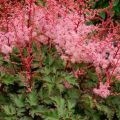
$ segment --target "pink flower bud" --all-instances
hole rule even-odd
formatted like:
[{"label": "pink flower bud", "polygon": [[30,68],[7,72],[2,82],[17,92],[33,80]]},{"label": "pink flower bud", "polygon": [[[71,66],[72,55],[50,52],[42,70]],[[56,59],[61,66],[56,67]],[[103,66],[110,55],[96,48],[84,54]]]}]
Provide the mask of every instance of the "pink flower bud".
[{"label": "pink flower bud", "polygon": [[1,52],[7,55],[8,54],[12,52],[12,48],[11,47],[6,45],[2,45]]}]

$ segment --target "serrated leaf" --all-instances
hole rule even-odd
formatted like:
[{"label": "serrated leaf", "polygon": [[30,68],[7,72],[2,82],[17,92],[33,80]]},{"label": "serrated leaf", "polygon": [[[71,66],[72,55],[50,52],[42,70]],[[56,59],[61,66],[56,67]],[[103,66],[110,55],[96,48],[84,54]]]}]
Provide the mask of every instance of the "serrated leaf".
[{"label": "serrated leaf", "polygon": [[71,84],[71,85],[75,85],[78,86],[78,83],[76,82],[76,78],[75,78],[71,75],[68,76],[67,77],[66,75],[65,80],[69,81],[67,82]]},{"label": "serrated leaf", "polygon": [[57,87],[61,94],[63,92],[65,87],[64,88],[63,84],[57,84]]},{"label": "serrated leaf", "polygon": [[1,72],[1,74],[0,78],[4,84],[9,85],[14,83],[15,79],[15,77],[9,74],[6,74]]},{"label": "serrated leaf", "polygon": [[46,75],[46,76],[43,77],[43,81],[47,82],[48,83],[52,83],[51,77]]},{"label": "serrated leaf", "polygon": [[58,111],[56,110],[50,110],[46,112],[45,112],[43,116],[44,118],[44,120],[59,120]]},{"label": "serrated leaf", "polygon": [[52,91],[54,86],[52,85],[54,84],[51,84],[47,83],[46,86],[47,84],[48,94],[49,95],[50,95]]},{"label": "serrated leaf", "polygon": [[53,100],[56,107],[59,115],[60,117],[64,115],[65,113],[66,108],[64,107],[66,107],[65,104],[65,100],[63,98],[59,97],[52,97],[51,100]]},{"label": "serrated leaf", "polygon": [[10,104],[11,105],[6,105],[2,106],[3,111],[4,109],[5,114],[10,115],[15,115],[16,114],[16,110],[14,106]]},{"label": "serrated leaf", "polygon": [[22,117],[20,116],[24,116],[24,114],[26,111],[26,109],[24,108],[17,108],[16,112],[17,110],[17,116]]},{"label": "serrated leaf", "polygon": [[11,98],[13,102],[16,106],[20,108],[25,106],[24,97],[21,95],[16,96],[18,95],[10,95]]},{"label": "serrated leaf", "polygon": [[34,118],[35,115],[45,115],[43,114],[49,110],[43,106],[40,106],[40,105],[36,107],[31,109],[30,111],[30,115]]},{"label": "serrated leaf", "polygon": [[69,111],[73,109],[75,106],[75,102],[71,100],[67,100],[67,107]]},{"label": "serrated leaf", "polygon": [[72,88],[73,89],[69,89],[67,92],[68,95],[70,99],[74,100],[75,103],[78,98],[79,100],[80,93],[79,95],[79,90]]},{"label": "serrated leaf", "polygon": [[91,96],[86,94],[83,95],[81,100],[83,104],[87,107],[88,105],[89,108],[93,108],[94,106],[93,100]]},{"label": "serrated leaf", "polygon": [[26,102],[27,101],[30,105],[31,106],[36,106],[38,103],[38,97],[36,92],[34,91],[32,91],[32,92],[28,94]]},{"label": "serrated leaf", "polygon": [[97,109],[104,112],[104,114],[106,114],[108,119],[111,120],[112,120],[112,118],[114,114],[114,110],[113,110],[107,106],[103,105],[104,104],[98,105],[97,103]]}]

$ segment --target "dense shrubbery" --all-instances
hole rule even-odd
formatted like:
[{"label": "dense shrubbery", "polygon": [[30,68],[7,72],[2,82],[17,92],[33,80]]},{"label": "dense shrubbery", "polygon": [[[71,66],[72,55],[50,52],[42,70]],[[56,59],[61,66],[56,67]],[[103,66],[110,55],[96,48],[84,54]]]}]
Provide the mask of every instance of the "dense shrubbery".
[{"label": "dense shrubbery", "polygon": [[82,0],[38,0],[40,1],[32,0],[16,0],[12,1],[8,0],[2,0],[0,3],[0,43],[1,47],[0,64],[0,90],[1,94],[0,99],[0,119],[3,120],[76,120],[120,120],[120,80],[120,52],[119,50],[120,46],[119,42],[120,38],[120,32],[119,34],[120,26],[119,20],[120,14],[120,0],[115,0],[111,1],[107,0],[90,0],[86,1]]}]

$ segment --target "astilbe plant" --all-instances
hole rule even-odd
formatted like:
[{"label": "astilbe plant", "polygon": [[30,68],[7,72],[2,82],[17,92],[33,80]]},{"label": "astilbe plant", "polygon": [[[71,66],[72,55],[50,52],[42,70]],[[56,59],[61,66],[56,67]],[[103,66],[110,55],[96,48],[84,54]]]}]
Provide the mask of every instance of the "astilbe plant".
[{"label": "astilbe plant", "polygon": [[[0,101],[0,119],[5,120],[18,120],[16,119],[25,120],[68,120],[66,119],[75,120],[99,120],[103,119],[116,120],[120,120],[120,96],[115,96],[120,94],[120,71],[120,63],[119,59],[120,55],[119,46],[120,32],[120,26],[117,20],[115,22],[114,13],[114,1],[104,1],[101,3],[101,0],[94,1],[84,0],[16,0],[13,1],[9,0],[2,0],[0,6],[0,46],[1,44],[0,53],[1,51],[0,60],[0,94],[1,92]],[[107,3],[104,8],[97,5],[104,3]]]},{"label": "astilbe plant", "polygon": [[[31,90],[32,86],[32,80],[31,65],[33,60],[32,49],[31,49],[33,41],[38,41],[42,44],[47,44],[51,45],[51,44],[55,45],[58,52],[61,56],[66,62],[79,63],[83,62],[93,64],[94,68],[96,69],[96,73],[98,77],[98,81],[100,85],[98,89],[96,87],[93,91],[97,94],[102,97],[106,97],[110,95],[109,89],[112,83],[112,78],[114,77],[119,80],[120,74],[120,63],[119,58],[120,60],[119,41],[119,32],[120,28],[119,24],[112,21],[112,16],[110,16],[111,12],[109,12],[110,7],[112,9],[111,2],[109,8],[104,9],[96,11],[91,8],[90,1],[85,2],[84,0],[64,0],[66,1],[58,0],[60,1],[52,0],[48,0],[42,1],[46,4],[42,5],[37,5],[37,1],[33,0],[25,0],[24,3],[19,3],[16,1],[13,2],[3,1],[4,5],[1,5],[1,14],[0,18],[1,22],[0,29],[0,36],[1,52],[7,57],[12,52],[12,48],[15,47],[19,48],[20,52],[19,56],[20,56],[23,65],[26,73],[26,77],[27,89]],[[106,20],[103,20],[100,16],[96,18],[102,10],[107,14]],[[23,56],[23,50],[26,46],[27,52],[27,56]],[[86,24],[91,20],[93,20],[93,24],[91,26]],[[94,23],[94,19],[98,19],[100,22],[97,24]],[[104,77],[106,79],[105,84],[103,81]]]}]

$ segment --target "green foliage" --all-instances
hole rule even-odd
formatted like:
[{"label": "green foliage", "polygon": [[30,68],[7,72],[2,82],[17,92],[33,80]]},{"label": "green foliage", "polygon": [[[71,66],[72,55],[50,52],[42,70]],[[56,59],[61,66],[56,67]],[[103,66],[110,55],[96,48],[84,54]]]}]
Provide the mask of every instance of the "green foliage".
[{"label": "green foliage", "polygon": [[[31,92],[27,92],[25,87],[23,83],[25,81],[26,77],[24,73],[24,68],[22,67],[20,58],[18,57],[19,51],[15,48],[11,56],[10,61],[5,61],[1,56],[1,63],[3,67],[4,65],[5,71],[0,72],[1,95],[0,98],[0,111],[1,109],[0,118],[2,120],[19,120],[17,119],[24,120],[106,120],[115,120],[113,119],[120,120],[120,97],[112,96],[108,97],[107,99],[103,99],[93,94],[92,90],[97,84],[97,77],[94,68],[89,69],[84,76],[80,76],[77,80],[73,74],[72,69],[85,68],[87,65],[83,63],[79,64],[72,64],[66,69],[66,63],[62,60],[61,60],[59,55],[54,47],[55,46],[50,47],[45,45],[40,46],[42,47],[37,47],[35,42],[33,44],[33,51],[34,59],[32,63],[33,81],[33,88]],[[113,87],[114,92],[120,92],[120,87],[117,83]],[[64,84],[65,81],[71,85],[71,88],[66,88]],[[16,71],[11,71],[11,66],[14,67]],[[20,72],[22,68],[23,72]]]},{"label": "green foliage", "polygon": [[[100,13],[99,14],[100,17],[105,20],[107,17],[107,15],[103,8],[111,7],[110,6],[110,1],[112,4],[112,9],[108,11],[112,13],[110,13],[111,16],[114,20],[119,22],[120,16],[120,0],[115,0],[111,1],[107,0],[98,0],[95,2],[94,3],[91,8],[93,9],[97,9],[95,10],[100,9],[101,9]],[[100,22],[99,20],[98,22]]]},{"label": "green foliage", "polygon": [[105,8],[109,6],[109,0],[96,0],[98,1],[94,2],[94,4],[93,8]]},{"label": "green foliage", "polygon": [[106,18],[106,13],[102,11],[102,12],[99,13],[99,14],[103,20],[104,19]]}]

